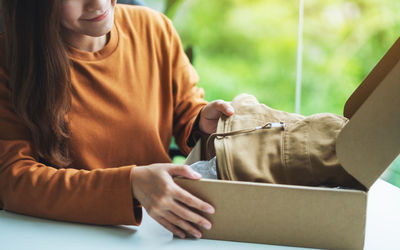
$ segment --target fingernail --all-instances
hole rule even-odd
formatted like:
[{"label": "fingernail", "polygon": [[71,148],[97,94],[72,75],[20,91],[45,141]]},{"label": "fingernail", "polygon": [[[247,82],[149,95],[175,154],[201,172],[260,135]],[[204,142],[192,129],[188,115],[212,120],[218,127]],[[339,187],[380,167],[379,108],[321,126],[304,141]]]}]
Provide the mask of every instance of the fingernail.
[{"label": "fingernail", "polygon": [[201,178],[202,177],[200,173],[199,175],[199,173],[194,171],[195,172],[192,172],[193,177],[197,178]]},{"label": "fingernail", "polygon": [[234,113],[234,109],[230,107],[228,107],[227,110],[229,113]]},{"label": "fingernail", "polygon": [[201,239],[201,234],[197,232],[193,234],[195,235],[194,236],[199,239],[200,237]]},{"label": "fingernail", "polygon": [[213,214],[215,211],[216,210],[212,207],[208,207],[207,210],[208,213]]},{"label": "fingernail", "polygon": [[211,224],[207,222],[208,223],[204,223],[203,226],[205,229],[210,230],[212,226]]}]

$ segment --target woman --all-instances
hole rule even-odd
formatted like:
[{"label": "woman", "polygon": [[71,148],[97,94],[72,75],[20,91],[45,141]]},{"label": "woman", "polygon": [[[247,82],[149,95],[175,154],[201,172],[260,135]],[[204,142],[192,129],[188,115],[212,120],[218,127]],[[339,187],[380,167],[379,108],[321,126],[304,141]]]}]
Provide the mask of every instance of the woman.
[{"label": "woman", "polygon": [[53,219],[98,224],[141,224],[141,205],[158,222],[177,236],[184,237],[186,233],[198,238],[202,236],[196,227],[211,228],[211,223],[199,214],[192,212],[192,208],[208,213],[214,213],[214,208],[177,186],[171,177],[178,175],[193,179],[200,179],[199,175],[188,167],[170,164],[168,153],[171,137],[175,136],[178,146],[186,153],[190,152],[187,142],[191,134],[198,130],[208,134],[215,131],[218,118],[223,114],[232,116],[233,110],[229,103],[221,101],[205,103],[201,89],[196,88],[197,75],[184,54],[179,38],[170,21],[161,14],[143,7],[116,5],[116,0],[22,0],[2,1],[5,31],[0,40],[0,208],[11,211]]}]

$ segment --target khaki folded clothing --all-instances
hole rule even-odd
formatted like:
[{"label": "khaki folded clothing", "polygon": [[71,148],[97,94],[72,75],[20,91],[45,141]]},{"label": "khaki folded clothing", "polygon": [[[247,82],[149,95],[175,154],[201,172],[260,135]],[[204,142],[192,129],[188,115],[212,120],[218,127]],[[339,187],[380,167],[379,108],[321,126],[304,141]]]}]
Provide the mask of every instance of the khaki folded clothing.
[{"label": "khaki folded clothing", "polygon": [[209,137],[207,148],[211,156],[216,155],[218,164],[217,171],[219,179],[258,182],[315,186],[339,186],[362,189],[362,185],[342,168],[336,156],[335,145],[337,136],[348,120],[343,117],[329,113],[317,114],[306,117],[301,115],[289,113],[273,109],[259,103],[255,97],[247,94],[241,94],[231,101],[236,113],[230,117],[222,116],[218,123],[217,132]]}]

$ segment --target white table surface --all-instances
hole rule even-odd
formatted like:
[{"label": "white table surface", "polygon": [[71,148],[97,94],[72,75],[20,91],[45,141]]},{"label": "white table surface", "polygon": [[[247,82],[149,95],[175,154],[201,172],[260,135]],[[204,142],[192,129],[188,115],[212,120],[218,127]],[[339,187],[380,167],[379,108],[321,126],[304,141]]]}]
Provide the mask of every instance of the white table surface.
[{"label": "white table surface", "polygon": [[[228,250],[239,249],[299,249],[299,248],[280,246],[200,239],[178,239],[158,224],[144,212],[143,221],[141,227],[129,226],[97,226],[73,223],[60,222],[20,215],[0,210],[0,250],[27,249],[31,250],[38,249],[42,250],[51,249],[170,249],[208,249]],[[368,204],[365,249],[400,249],[400,189],[382,180],[378,180],[370,190]]]}]

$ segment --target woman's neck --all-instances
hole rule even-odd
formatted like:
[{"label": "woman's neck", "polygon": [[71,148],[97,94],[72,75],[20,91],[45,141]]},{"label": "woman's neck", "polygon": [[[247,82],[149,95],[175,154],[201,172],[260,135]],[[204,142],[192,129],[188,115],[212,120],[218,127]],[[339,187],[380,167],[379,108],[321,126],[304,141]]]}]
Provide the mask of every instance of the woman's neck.
[{"label": "woman's neck", "polygon": [[63,31],[63,35],[62,35],[65,42],[71,46],[79,50],[90,52],[95,52],[100,50],[105,47],[109,39],[109,33],[99,37],[93,37],[91,36],[74,33],[65,29]]}]

